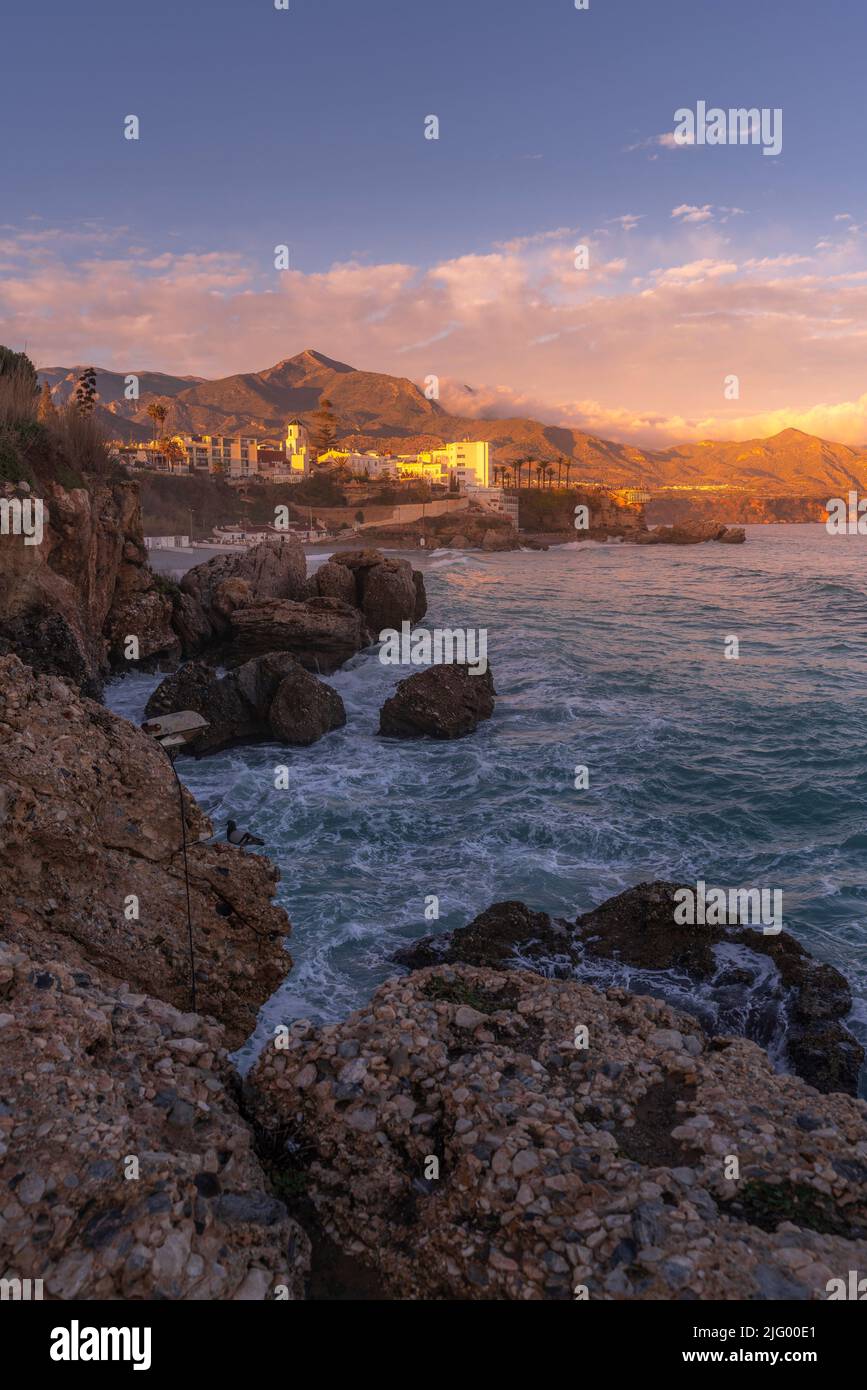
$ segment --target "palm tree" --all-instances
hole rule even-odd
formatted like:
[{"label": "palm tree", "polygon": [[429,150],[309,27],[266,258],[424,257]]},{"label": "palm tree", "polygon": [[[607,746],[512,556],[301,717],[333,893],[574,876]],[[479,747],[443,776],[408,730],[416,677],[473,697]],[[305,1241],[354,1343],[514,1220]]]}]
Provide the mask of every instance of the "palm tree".
[{"label": "palm tree", "polygon": [[538,462],[536,466],[537,489],[542,487],[542,481],[546,466],[543,462]]},{"label": "palm tree", "polygon": [[156,453],[157,439],[157,430],[162,428],[168,415],[168,411],[165,405],[159,401],[153,401],[148,404],[146,413],[151,417],[154,423],[153,430],[153,452]]},{"label": "palm tree", "polygon": [[564,459],[566,475],[566,487],[569,488],[569,475],[574,461],[570,458]]}]

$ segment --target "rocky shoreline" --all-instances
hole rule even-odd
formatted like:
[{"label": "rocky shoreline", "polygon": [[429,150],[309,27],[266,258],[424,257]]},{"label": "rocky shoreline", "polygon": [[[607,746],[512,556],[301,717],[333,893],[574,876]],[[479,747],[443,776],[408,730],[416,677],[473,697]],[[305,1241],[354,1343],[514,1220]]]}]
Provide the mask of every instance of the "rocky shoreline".
[{"label": "rocky shoreline", "polygon": [[[827,1299],[829,1281],[867,1266],[867,1104],[852,1093],[863,1053],[845,1025],[852,999],[839,973],[814,961],[788,934],[674,927],[671,884],[640,885],[568,924],[517,902],[496,904],[456,933],[414,943],[369,1002],[336,1025],[281,1024],[242,1083],[228,1060],[290,968],[287,915],[272,901],[278,872],[265,858],[213,840],[213,827],[150,737],[88,696],[111,657],[102,621],[64,675],[37,672],[13,653],[0,656],[0,1277],[43,1279],[47,1298],[298,1299],[321,1293],[323,1261],[361,1297],[452,1300]],[[335,555],[310,581],[291,544],[206,562],[159,609],[188,661],[157,693],[155,713],[198,699],[213,714],[212,746],[261,737],[303,740],[341,718],[317,673],[366,646],[377,629],[424,617],[424,587],[407,563],[364,550]],[[384,734],[462,737],[493,710],[493,680],[433,667],[398,686]],[[656,992],[671,971],[688,980],[697,1007],[677,1010]],[[70,577],[64,621],[75,634],[86,613]],[[746,1015],[736,1003],[756,980],[767,989],[758,1012]],[[786,1054],[775,1065],[768,1051],[776,1024],[784,1024]]]},{"label": "rocky shoreline", "polygon": [[44,1279],[48,1297],[297,1298],[310,1291],[311,1250],[329,1249],[349,1280],[401,1299],[567,1299],[582,1285],[590,1298],[825,1298],[827,1281],[867,1261],[867,1105],[851,1095],[847,1066],[830,1064],[808,1084],[803,1060],[858,1046],[845,1036],[846,984],[785,935],[752,943],[771,954],[818,1031],[790,1072],[775,1071],[764,1048],[642,995],[526,969],[534,948],[569,961],[572,951],[622,954],[635,965],[689,964],[698,977],[711,944],[677,937],[665,911],[672,884],[632,890],[566,927],[519,904],[497,905],[460,932],[410,948],[412,972],[387,981],[368,1004],[337,1025],[280,1027],[241,1088],[226,1058],[291,965],[282,945],[290,924],[271,900],[276,874],[265,859],[201,841],[212,828],[186,794],[199,1013],[189,1012],[189,959],[173,784],[167,761],[146,735],[54,677],[36,677],[14,656],[0,660],[4,901],[0,988],[0,1259],[4,1275]]}]

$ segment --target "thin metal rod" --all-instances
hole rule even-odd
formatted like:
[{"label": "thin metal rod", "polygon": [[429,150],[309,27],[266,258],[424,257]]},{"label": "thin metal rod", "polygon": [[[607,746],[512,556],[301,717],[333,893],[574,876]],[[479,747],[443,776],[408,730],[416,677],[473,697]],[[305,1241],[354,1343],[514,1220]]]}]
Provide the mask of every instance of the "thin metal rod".
[{"label": "thin metal rod", "polygon": [[190,886],[187,853],[187,845],[183,795],[183,789],[175,767],[173,755],[170,750],[165,749],[178,787],[184,868],[186,888],[188,931],[190,966],[191,1006],[193,1012],[197,1012],[194,949],[191,911]]}]

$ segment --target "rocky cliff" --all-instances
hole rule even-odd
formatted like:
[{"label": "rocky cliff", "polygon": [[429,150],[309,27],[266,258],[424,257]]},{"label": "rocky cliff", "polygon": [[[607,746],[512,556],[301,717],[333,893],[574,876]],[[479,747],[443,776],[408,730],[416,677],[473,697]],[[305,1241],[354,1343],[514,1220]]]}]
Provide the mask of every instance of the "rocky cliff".
[{"label": "rocky cliff", "polygon": [[829,493],[822,497],[779,495],[761,495],[726,489],[715,490],[664,492],[654,495],[645,509],[649,525],[678,524],[684,522],[716,521],[728,524],[797,524],[825,522]]},{"label": "rocky cliff", "polygon": [[265,859],[199,841],[212,828],[188,793],[182,798],[189,848],[189,886],[199,1014],[190,1012],[190,958],[178,791],[165,754],[142,733],[54,676],[37,676],[12,655],[0,662],[0,1277],[43,1279],[47,1298],[228,1298],[301,1297],[308,1264],[308,1239],[270,1190],[239,1107],[225,1047],[238,1045],[250,1031],[258,1009],[291,964],[282,944],[290,924],[271,900],[277,873]]},{"label": "rocky cliff", "polygon": [[[81,969],[96,968],[127,983],[132,992],[155,995],[182,1009],[190,1006],[190,979],[186,887],[178,790],[165,752],[146,735],[56,677],[36,677],[16,657],[0,658],[0,876],[3,882],[2,923],[7,940],[53,952]],[[199,1008],[224,1022],[231,1041],[238,1045],[252,1029],[258,1006],[275,989],[290,964],[281,943],[290,930],[284,913],[270,902],[278,872],[262,857],[240,855],[225,843],[206,844],[213,827],[187,792],[183,798]]]},{"label": "rocky cliff", "polygon": [[[51,480],[41,485],[38,494],[45,510],[42,543],[26,545],[24,535],[0,535],[0,652],[17,652],[37,670],[66,676],[91,694],[96,694],[110,669],[126,665],[126,638],[137,638],[139,660],[178,658],[181,644],[171,626],[172,603],[146,564],[137,484],[122,478],[69,488]],[[2,494],[8,499],[22,495],[9,483]]]}]

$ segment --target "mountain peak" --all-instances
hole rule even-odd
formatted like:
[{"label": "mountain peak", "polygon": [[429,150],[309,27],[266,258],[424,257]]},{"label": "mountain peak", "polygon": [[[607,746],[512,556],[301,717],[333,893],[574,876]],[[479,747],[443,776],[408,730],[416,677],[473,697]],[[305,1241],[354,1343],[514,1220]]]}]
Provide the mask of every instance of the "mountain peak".
[{"label": "mountain peak", "polygon": [[284,362],[300,365],[306,365],[322,367],[333,371],[344,372],[351,372],[356,370],[352,366],[328,357],[315,349],[307,348]]}]

